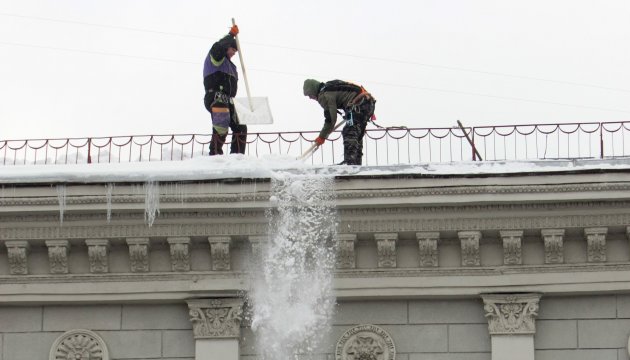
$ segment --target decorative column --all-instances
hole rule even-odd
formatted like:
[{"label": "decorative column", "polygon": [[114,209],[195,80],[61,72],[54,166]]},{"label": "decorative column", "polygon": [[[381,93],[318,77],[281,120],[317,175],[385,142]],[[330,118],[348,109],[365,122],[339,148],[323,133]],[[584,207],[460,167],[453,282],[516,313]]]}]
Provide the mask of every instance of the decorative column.
[{"label": "decorative column", "polygon": [[540,294],[493,294],[481,295],[484,302],[484,310],[488,323],[489,333],[491,337],[492,360],[534,360],[534,349],[535,319],[538,314]]},{"label": "decorative column", "polygon": [[264,254],[264,247],[268,244],[269,240],[268,236],[262,235],[264,236],[249,236],[249,241],[251,245],[253,261],[258,265],[262,261]]},{"label": "decorative column", "polygon": [[230,258],[230,244],[231,238],[228,236],[213,236],[208,238],[208,240],[210,245],[212,269],[214,271],[228,271],[231,269]]},{"label": "decorative column", "polygon": [[481,231],[462,231],[457,233],[460,240],[461,250],[461,262],[462,266],[480,266],[480,247]]},{"label": "decorative column", "polygon": [[30,248],[28,241],[18,240],[11,240],[5,242],[6,248],[7,246],[8,255],[9,271],[11,275],[28,275],[28,255]]},{"label": "decorative column", "polygon": [[419,249],[420,263],[420,267],[438,267],[438,248],[439,232],[417,232],[416,236],[418,243]]},{"label": "decorative column", "polygon": [[395,268],[397,265],[397,256],[396,245],[398,238],[398,233],[375,233],[374,236],[376,240],[377,244],[378,262],[378,268]]},{"label": "decorative column", "polygon": [[356,245],[357,238],[356,234],[340,234],[337,236],[338,246],[337,262],[336,267],[339,269],[352,269],[356,268],[355,243]]},{"label": "decorative column", "polygon": [[68,240],[48,240],[44,242],[48,248],[49,265],[51,274],[66,274],[69,272],[68,259],[68,253],[70,244]]},{"label": "decorative column", "polygon": [[109,240],[105,239],[87,239],[85,242],[88,247],[88,258],[90,266],[90,273],[108,273],[108,264],[109,244]]},{"label": "decorative column", "polygon": [[191,241],[190,237],[170,237],[166,239],[169,244],[170,250],[171,269],[175,272],[186,272],[191,270],[190,257],[190,247]]},{"label": "decorative column", "polygon": [[587,239],[587,262],[606,262],[606,236],[609,228],[602,227],[600,228],[585,228],[584,233]]},{"label": "decorative column", "polygon": [[504,265],[522,265],[522,242],[523,230],[511,230],[509,231],[500,231],[500,235],[503,241]]},{"label": "decorative column", "polygon": [[150,268],[149,265],[150,238],[128,238],[126,241],[129,247],[130,269],[131,272],[148,272]]},{"label": "decorative column", "polygon": [[240,356],[239,351],[240,328],[243,310],[243,300],[240,298],[223,298],[219,299],[199,299],[187,300],[190,318],[193,328],[193,333],[195,340],[195,360],[210,360],[214,359],[229,360],[239,360]]},{"label": "decorative column", "polygon": [[563,237],[565,233],[565,229],[541,229],[541,234],[544,240],[545,256],[545,264],[557,264],[564,263],[563,250]]}]

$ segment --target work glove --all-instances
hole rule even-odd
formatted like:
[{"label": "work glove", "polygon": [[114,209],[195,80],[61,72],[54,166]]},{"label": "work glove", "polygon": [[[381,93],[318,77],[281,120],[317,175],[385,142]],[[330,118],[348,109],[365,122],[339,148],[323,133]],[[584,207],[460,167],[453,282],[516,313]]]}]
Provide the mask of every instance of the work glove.
[{"label": "work glove", "polygon": [[325,141],[325,138],[319,137],[317,137],[314,141],[316,144],[321,146]]},{"label": "work glove", "polygon": [[239,31],[239,29],[237,25],[236,24],[234,25],[230,28],[229,34],[233,36],[234,36],[238,35]]}]

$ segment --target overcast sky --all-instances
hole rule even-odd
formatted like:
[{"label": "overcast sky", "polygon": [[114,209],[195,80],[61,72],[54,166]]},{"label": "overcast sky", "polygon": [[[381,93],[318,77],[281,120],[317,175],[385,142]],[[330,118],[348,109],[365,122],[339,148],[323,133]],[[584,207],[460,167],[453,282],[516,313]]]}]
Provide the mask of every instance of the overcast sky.
[{"label": "overcast sky", "polygon": [[[252,96],[268,96],[274,119],[273,125],[250,126],[250,132],[320,130],[324,118],[318,104],[302,95],[303,79],[314,78],[323,81],[338,78],[361,83],[377,98],[376,119],[381,126],[400,125],[411,127],[453,127],[458,119],[466,125],[630,121],[630,0],[389,0],[247,1],[167,0],[0,0],[0,139],[47,138],[121,135],[211,133],[210,117],[203,105],[202,66],[210,45],[228,32],[233,16],[241,29],[240,40]],[[238,96],[246,96],[242,72]],[[237,57],[232,60],[241,68]]]}]

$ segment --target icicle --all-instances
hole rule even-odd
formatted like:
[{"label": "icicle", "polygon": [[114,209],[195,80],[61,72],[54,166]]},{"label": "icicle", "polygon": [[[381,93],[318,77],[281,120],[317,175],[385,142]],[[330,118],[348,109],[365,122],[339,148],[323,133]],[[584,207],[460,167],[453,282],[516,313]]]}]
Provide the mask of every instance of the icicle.
[{"label": "icicle", "polygon": [[332,286],[336,252],[335,241],[337,218],[334,203],[333,178],[321,176],[310,177],[277,173],[272,180],[270,200],[273,206],[267,212],[270,221],[269,240],[260,265],[252,273],[260,277],[252,282],[253,289],[249,292],[250,300],[253,305],[252,328],[256,333],[258,352],[264,360],[282,360],[297,359],[297,354],[312,352],[316,346],[329,331],[335,304]]},{"label": "icicle", "polygon": [[66,185],[64,184],[60,184],[56,186],[56,187],[60,216],[60,225],[63,225],[64,214],[66,206]]},{"label": "icicle", "polygon": [[109,182],[106,186],[106,199],[107,219],[107,223],[110,223],[111,219],[112,207],[112,191],[113,193],[114,184]]},{"label": "icicle", "polygon": [[144,186],[145,190],[145,220],[150,228],[151,227],[156,217],[159,213],[160,199],[159,182],[153,181],[147,181]]}]

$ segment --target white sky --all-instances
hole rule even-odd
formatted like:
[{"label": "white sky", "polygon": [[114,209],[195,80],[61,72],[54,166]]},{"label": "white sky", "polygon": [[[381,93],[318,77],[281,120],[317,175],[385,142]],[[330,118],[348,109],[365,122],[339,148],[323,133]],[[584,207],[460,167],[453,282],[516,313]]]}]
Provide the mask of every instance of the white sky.
[{"label": "white sky", "polygon": [[[316,103],[302,96],[302,83],[306,77],[324,81],[339,78],[362,83],[377,99],[377,122],[383,126],[400,125],[411,127],[453,127],[458,119],[466,125],[512,124],[630,120],[630,0],[396,0],[384,1],[367,0],[269,1],[255,0],[205,1],[197,0],[0,0],[0,139],[47,138],[118,135],[210,133],[210,117],[203,106],[202,63],[211,44],[227,32],[234,16],[241,30],[240,38],[252,96],[268,96],[275,124],[250,126],[250,132],[320,130],[323,112]],[[246,96],[241,74],[239,96]]]}]

